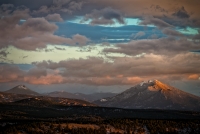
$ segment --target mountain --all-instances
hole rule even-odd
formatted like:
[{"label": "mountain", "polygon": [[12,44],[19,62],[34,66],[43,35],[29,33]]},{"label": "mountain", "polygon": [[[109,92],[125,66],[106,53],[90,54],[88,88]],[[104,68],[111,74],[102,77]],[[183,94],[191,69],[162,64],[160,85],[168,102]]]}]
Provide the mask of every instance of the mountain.
[{"label": "mountain", "polygon": [[5,91],[7,93],[20,94],[33,95],[38,96],[36,95],[40,95],[40,94],[31,90],[24,85],[19,85],[9,90]]},{"label": "mountain", "polygon": [[54,105],[71,106],[96,106],[96,105],[86,101],[82,100],[75,99],[63,98],[56,97],[42,96],[29,95],[21,94],[16,94],[10,93],[0,92],[0,104],[10,104],[30,106],[49,106]]},{"label": "mountain", "polygon": [[147,82],[143,82],[119,94],[113,97],[106,98],[93,102],[96,104],[101,105],[99,106],[114,107],[124,108],[133,109],[159,109],[180,110],[184,110],[193,111],[200,110],[200,97],[190,94],[175,88],[156,80],[152,81],[150,80]]},{"label": "mountain", "polygon": [[91,101],[89,102],[93,101],[107,97],[111,97],[117,95],[114,93],[97,93],[89,94],[75,93],[71,93],[64,91],[54,91],[56,92],[51,92],[44,95],[54,97],[70,98],[75,99],[79,99],[87,101]]}]

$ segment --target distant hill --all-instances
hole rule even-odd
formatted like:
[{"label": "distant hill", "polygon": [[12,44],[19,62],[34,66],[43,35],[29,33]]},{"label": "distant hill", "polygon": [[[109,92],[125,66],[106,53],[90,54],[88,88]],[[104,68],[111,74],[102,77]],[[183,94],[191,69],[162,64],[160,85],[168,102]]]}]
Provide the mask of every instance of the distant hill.
[{"label": "distant hill", "polygon": [[115,107],[133,109],[157,109],[178,110],[192,110],[196,111],[196,110],[200,111],[200,97],[190,94],[170,86],[161,82],[157,80],[152,81],[144,82],[143,82],[119,94],[113,97],[106,98],[93,102],[96,104],[102,106],[111,107]]},{"label": "distant hill", "polygon": [[0,103],[5,103],[5,104],[9,103],[13,103],[19,105],[37,106],[45,106],[56,105],[73,106],[96,106],[96,105],[86,101],[82,100],[75,99],[63,98],[56,97],[42,96],[27,95],[23,94],[16,94],[10,93],[0,92]]},{"label": "distant hill", "polygon": [[20,94],[31,95],[35,95],[36,96],[40,95],[40,94],[31,90],[24,85],[19,85],[9,90],[5,91],[7,93]]},{"label": "distant hill", "polygon": [[43,96],[41,95],[52,97],[69,98],[74,99],[78,99],[92,102],[93,101],[108,97],[111,97],[116,95],[116,93],[101,93],[103,92],[99,93],[88,94],[78,93],[71,93],[64,91],[56,91],[44,94],[40,94],[36,92],[35,92],[28,88],[24,85],[19,85],[9,90],[5,91],[5,93],[19,94],[24,95]]},{"label": "distant hill", "polygon": [[45,94],[46,96],[57,97],[66,98],[79,99],[89,101],[91,101],[89,102],[93,101],[107,97],[111,97],[116,95],[116,93],[97,93],[89,94],[75,93],[71,93],[64,91],[54,91],[56,92],[52,92]]},{"label": "distant hill", "polygon": [[38,108],[38,106],[42,107],[46,106],[57,105],[72,106],[96,106],[96,105],[83,100],[73,99],[63,98],[49,97],[43,96],[40,96],[36,97],[28,98],[13,102],[13,103],[23,105],[33,106],[37,106]]}]

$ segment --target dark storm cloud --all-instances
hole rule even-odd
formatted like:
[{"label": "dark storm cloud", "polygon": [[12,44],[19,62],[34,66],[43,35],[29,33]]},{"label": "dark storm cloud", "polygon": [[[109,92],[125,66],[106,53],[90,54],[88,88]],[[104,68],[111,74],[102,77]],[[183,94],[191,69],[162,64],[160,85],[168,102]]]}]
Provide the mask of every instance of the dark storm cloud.
[{"label": "dark storm cloud", "polygon": [[174,13],[173,12],[173,16],[175,16],[179,18],[189,18],[190,16],[189,15],[183,6],[179,9],[177,9],[179,10]]},{"label": "dark storm cloud", "polygon": [[113,9],[109,7],[107,8],[106,8],[99,10],[93,10],[93,12],[89,14],[86,14],[83,20],[82,19],[83,23],[85,21],[90,21],[90,24],[95,25],[103,24],[108,25],[114,24],[115,23],[114,19],[115,20],[119,23],[121,24],[125,24],[124,17],[121,12],[115,9]]},{"label": "dark storm cloud", "polygon": [[136,40],[136,41],[134,40],[126,44],[118,44],[117,43],[116,48],[105,48],[103,51],[103,52],[108,53],[121,53],[129,55],[137,55],[143,53],[148,53],[146,54],[152,53],[162,55],[174,55],[185,52],[189,52],[191,50],[199,50],[200,48],[200,46],[199,45],[187,40],[186,38],[175,39],[175,38],[170,37],[168,38],[152,39]]}]

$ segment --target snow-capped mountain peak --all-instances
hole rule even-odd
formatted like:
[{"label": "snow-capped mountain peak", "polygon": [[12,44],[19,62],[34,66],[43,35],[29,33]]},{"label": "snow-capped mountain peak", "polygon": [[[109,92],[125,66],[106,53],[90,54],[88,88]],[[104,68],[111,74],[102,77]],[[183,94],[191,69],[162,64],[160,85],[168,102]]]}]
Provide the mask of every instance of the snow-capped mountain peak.
[{"label": "snow-capped mountain peak", "polygon": [[190,94],[180,90],[161,82],[162,81],[156,80],[151,80],[147,81],[144,81],[117,95],[113,97],[107,98],[103,98],[107,101],[103,101],[101,100],[94,102],[97,104],[102,106],[115,107],[125,108],[148,109],[148,108],[153,109],[169,109],[184,110],[182,109],[189,110],[200,110],[200,97]]},{"label": "snow-capped mountain peak", "polygon": [[20,94],[33,95],[38,95],[40,94],[36,92],[31,90],[24,85],[19,85],[9,90],[5,91],[5,92],[9,93]]},{"label": "snow-capped mountain peak", "polygon": [[24,89],[24,90],[28,90],[28,88],[24,85],[18,85],[17,88]]}]

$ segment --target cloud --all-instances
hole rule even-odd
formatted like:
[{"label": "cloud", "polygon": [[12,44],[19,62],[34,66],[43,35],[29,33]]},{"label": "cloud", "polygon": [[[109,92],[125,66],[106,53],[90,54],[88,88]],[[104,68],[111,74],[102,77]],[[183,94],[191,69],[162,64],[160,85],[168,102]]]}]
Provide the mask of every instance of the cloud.
[{"label": "cloud", "polygon": [[68,15],[73,13],[73,12],[81,10],[83,5],[85,2],[86,1],[78,0],[72,0],[74,1],[68,0],[53,0],[52,4],[48,6],[46,6],[42,5],[38,10],[34,10],[33,13],[35,15],[45,14],[52,13],[60,13],[65,16],[66,12]]},{"label": "cloud", "polygon": [[31,84],[40,85],[47,85],[56,84],[60,84],[65,82],[65,78],[61,77],[63,76],[55,75],[48,75],[46,76],[42,76],[38,78],[36,77],[24,77],[24,80],[23,81]]},{"label": "cloud", "polygon": [[53,0],[53,4],[59,7],[63,7],[62,6],[67,4],[71,1],[69,0]]},{"label": "cloud", "polygon": [[86,21],[90,21],[90,24],[93,25],[100,25],[98,24],[103,25],[101,24],[106,25],[110,25],[115,24],[115,23],[114,19],[115,20],[119,23],[121,24],[125,24],[124,17],[120,11],[113,9],[109,7],[99,10],[93,10],[93,12],[89,14],[86,14],[83,19],[82,22]]},{"label": "cloud", "polygon": [[42,68],[31,68],[26,74],[26,76],[40,78],[38,77],[45,76],[47,75],[47,70]]},{"label": "cloud", "polygon": [[75,43],[76,44],[81,45],[85,45],[91,40],[87,38],[86,37],[79,34],[77,34],[73,36],[72,39]]},{"label": "cloud", "polygon": [[0,20],[0,29],[1,27],[0,36],[0,48],[3,48],[12,45],[18,48],[26,50],[35,50],[39,48],[45,48],[47,44],[57,45],[74,45],[76,44],[81,45],[85,45],[90,40],[86,37],[78,34],[73,36],[72,39],[54,35],[54,33],[58,28],[59,27],[52,23],[50,23],[44,18],[28,18],[24,23],[20,24],[18,24],[21,18],[19,14],[17,12],[17,15],[15,14],[8,17],[5,17]]},{"label": "cloud", "polygon": [[103,52],[108,53],[120,53],[130,55],[137,55],[143,53],[145,53],[150,54],[150,53],[162,55],[175,55],[181,53],[189,52],[191,50],[199,50],[200,48],[200,46],[196,44],[191,41],[189,41],[185,38],[175,39],[176,38],[167,37],[169,38],[152,39],[134,40],[130,41],[129,43],[123,44],[118,44],[117,43],[116,48],[104,48]]},{"label": "cloud", "polygon": [[140,38],[141,37],[145,35],[145,32],[141,31],[135,34],[137,35],[134,35],[134,39]]},{"label": "cloud", "polygon": [[150,17],[146,17],[142,20],[143,21],[139,23],[142,25],[150,25],[148,24],[154,25],[161,29],[163,28],[172,27],[173,27],[173,26],[158,18]]},{"label": "cloud", "polygon": [[169,13],[168,12],[168,11],[162,7],[161,6],[152,4],[150,7],[151,9],[157,12]]},{"label": "cloud", "polygon": [[55,13],[53,14],[48,14],[45,18],[47,19],[45,20],[56,22],[62,22],[63,20],[60,15],[60,14]]},{"label": "cloud", "polygon": [[50,12],[48,7],[46,6],[41,6],[38,10],[34,10],[33,13],[34,14],[48,14]]},{"label": "cloud", "polygon": [[195,35],[191,38],[196,42],[200,42],[200,28],[198,31],[198,34]]},{"label": "cloud", "polygon": [[19,80],[19,79],[23,77],[23,71],[21,71],[18,67],[10,65],[1,65],[0,68],[0,75],[1,73],[0,78],[0,83],[10,82],[14,82]]},{"label": "cloud", "polygon": [[111,0],[89,0],[88,4],[89,4],[93,6],[94,4],[97,9],[99,8],[106,7],[111,7],[118,10],[127,16],[137,18],[142,18],[145,16],[153,16],[162,20],[164,20],[168,19],[170,23],[170,25],[172,25],[176,24],[176,26],[185,26],[185,28],[188,24],[193,27],[196,26],[200,26],[200,18],[198,14],[199,14],[200,10],[198,6],[200,3],[198,0],[193,1],[183,0],[180,2],[175,1],[171,0],[162,0],[164,1],[154,0],[153,2],[149,2],[149,0],[144,0],[140,1],[134,0],[125,0],[121,1]]},{"label": "cloud", "polygon": [[[60,36],[57,32],[59,23],[49,23],[52,22],[60,22],[76,16],[84,16],[83,21],[88,21],[93,25],[111,25],[117,23],[126,24],[124,17],[142,19],[140,24],[147,25],[153,25],[164,33],[168,37],[156,39],[151,39],[134,40],[127,43],[123,43],[109,46],[100,53],[109,53],[106,57],[111,62],[99,57],[92,57],[66,60],[58,62],[46,61],[34,64],[37,66],[27,71],[20,70],[17,66],[8,65],[0,66],[0,82],[25,82],[35,84],[49,84],[72,83],[78,83],[90,85],[124,85],[133,84],[143,80],[155,78],[162,79],[197,79],[200,73],[199,66],[200,66],[199,55],[188,51],[200,51],[199,41],[200,37],[199,34],[192,36],[184,36],[180,33],[172,29],[177,26],[190,26],[193,28],[200,26],[199,7],[199,1],[194,1],[182,0],[182,2],[177,4],[172,0],[150,2],[147,0],[140,1],[136,0],[124,0],[122,1],[110,0],[53,0],[48,4],[37,4],[38,0],[35,5],[40,5],[35,8],[30,3],[23,6],[18,6],[21,1],[15,5],[9,4],[1,5],[0,10],[1,17],[0,22],[0,49],[12,45],[20,49],[29,50],[37,50],[41,48],[46,48],[46,44],[57,45],[86,45],[91,41],[86,37],[77,33],[69,37]],[[129,36],[125,29],[123,33],[112,35],[113,38],[106,37],[109,39],[115,39],[122,36],[124,37]],[[148,32],[143,32],[140,30],[134,37],[136,39],[145,35],[150,36]],[[125,57],[112,56],[119,53],[129,55]],[[0,56],[6,57],[8,53],[1,51]],[[53,46],[58,50],[64,50],[64,48]],[[142,53],[146,53],[139,57],[133,57]],[[47,51],[52,51],[52,49],[41,49]],[[156,31],[152,37],[155,38],[155,33],[160,37]],[[110,33],[119,29],[112,29]],[[83,28],[81,32],[88,31]],[[96,37],[102,33],[98,33],[98,35],[91,35]],[[90,49],[85,50],[90,52]],[[84,48],[82,47],[82,53]]]},{"label": "cloud", "polygon": [[7,15],[11,13],[14,8],[14,5],[12,4],[3,4],[1,5],[0,6],[0,14],[3,15]]},{"label": "cloud", "polygon": [[164,28],[162,31],[164,34],[177,37],[183,37],[184,35],[177,31],[169,28]]},{"label": "cloud", "polygon": [[173,12],[173,16],[175,16],[179,18],[189,18],[190,17],[186,10],[185,9],[183,5],[180,9],[177,9],[179,10],[174,13]]},{"label": "cloud", "polygon": [[4,51],[0,51],[0,56],[7,57],[8,53],[9,55],[10,53],[3,50]]},{"label": "cloud", "polygon": [[188,79],[194,80],[198,80],[200,76],[197,74],[192,74],[188,76]]},{"label": "cloud", "polygon": [[62,78],[64,77],[57,75],[54,71],[53,75],[52,73],[46,73],[49,72],[45,69],[37,68],[32,68],[31,70],[27,71],[20,70],[19,67],[6,64],[4,65],[0,65],[0,72],[1,74],[0,79],[0,83],[15,82],[26,82],[32,84],[36,84],[45,85],[54,84],[63,83],[65,78]]},{"label": "cloud", "polygon": [[31,32],[46,33],[46,32],[48,33],[52,33],[59,28],[55,25],[56,24],[50,23],[46,20],[43,18],[28,18],[30,19],[26,20],[26,22],[21,25],[22,29],[31,30]]},{"label": "cloud", "polygon": [[56,70],[56,69],[60,70],[58,74],[68,79],[68,82],[79,83],[83,84],[112,85],[122,85],[134,83],[136,81],[130,81],[135,78],[137,82],[141,80],[154,79],[183,79],[187,79],[188,75],[198,73],[199,75],[200,69],[197,67],[200,66],[200,55],[191,53],[185,54],[179,54],[175,56],[171,57],[164,56],[151,54],[144,55],[143,57],[123,57],[119,58],[113,57],[113,62],[106,62],[103,58],[91,57],[87,59],[83,59],[81,58],[77,60],[76,59],[61,61],[57,63],[49,61],[45,61],[36,63],[33,63],[40,68],[47,68],[51,70]]},{"label": "cloud", "polygon": [[64,48],[55,47],[55,49],[60,50],[67,50]]},{"label": "cloud", "polygon": [[192,74],[200,74],[200,68],[199,70],[200,62],[200,54],[187,53],[185,54],[179,54],[171,57],[151,54],[147,54],[141,57],[111,57],[112,61],[113,62],[109,62],[102,58],[98,57],[89,57],[86,59],[81,58],[79,59],[73,59],[61,61],[57,63],[50,61],[36,62],[34,63],[35,67],[27,71],[20,70],[18,67],[9,65],[0,65],[0,71],[1,75],[0,80],[1,83],[8,82],[25,82],[33,84],[42,84],[46,85],[49,84],[72,83],[91,85],[132,85],[144,80],[152,79],[171,80],[189,80],[196,79],[197,75]]}]

